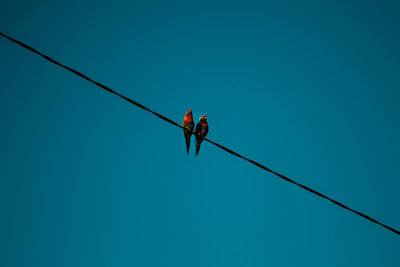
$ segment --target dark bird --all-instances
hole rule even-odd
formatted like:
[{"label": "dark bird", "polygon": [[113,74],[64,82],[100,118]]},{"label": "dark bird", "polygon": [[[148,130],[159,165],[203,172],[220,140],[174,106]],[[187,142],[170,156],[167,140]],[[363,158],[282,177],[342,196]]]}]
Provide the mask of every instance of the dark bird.
[{"label": "dark bird", "polygon": [[206,138],[209,128],[207,121],[207,117],[206,115],[202,115],[199,119],[199,121],[196,126],[195,134],[196,140],[196,155],[198,155],[202,141]]},{"label": "dark bird", "polygon": [[187,154],[189,154],[190,142],[191,137],[192,133],[194,130],[194,123],[191,109],[189,109],[186,113],[182,123],[182,126],[187,129],[182,130],[184,131],[185,142],[186,141]]}]

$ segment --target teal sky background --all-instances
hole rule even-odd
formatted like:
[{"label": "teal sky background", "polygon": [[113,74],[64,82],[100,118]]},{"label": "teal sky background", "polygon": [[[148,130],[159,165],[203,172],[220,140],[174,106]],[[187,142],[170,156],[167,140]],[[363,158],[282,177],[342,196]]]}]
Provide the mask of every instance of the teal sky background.
[{"label": "teal sky background", "polygon": [[[20,40],[180,123],[187,109],[192,107],[196,122],[201,114],[207,114],[210,127],[209,138],[252,158],[295,180],[322,192],[395,228],[400,229],[400,171],[399,167],[400,133],[400,5],[397,1],[37,1],[1,1],[0,30]],[[187,155],[182,131],[50,63],[5,39],[0,37],[0,169],[0,266],[272,266],[400,266],[400,238],[391,232],[259,169],[207,143],[203,144],[199,156]]]}]

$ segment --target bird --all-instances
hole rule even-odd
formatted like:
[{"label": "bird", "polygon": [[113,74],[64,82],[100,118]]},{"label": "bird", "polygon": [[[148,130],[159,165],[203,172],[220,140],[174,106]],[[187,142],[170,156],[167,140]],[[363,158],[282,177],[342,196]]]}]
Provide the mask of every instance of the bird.
[{"label": "bird", "polygon": [[207,121],[207,115],[202,115],[199,119],[199,121],[196,126],[195,132],[196,142],[196,155],[198,155],[200,148],[200,146],[202,142],[206,137],[208,133],[209,127]]},{"label": "bird", "polygon": [[187,152],[187,156],[189,154],[190,142],[191,136],[194,131],[194,123],[191,109],[188,109],[186,113],[182,123],[182,125],[185,129],[183,130],[186,143]]}]

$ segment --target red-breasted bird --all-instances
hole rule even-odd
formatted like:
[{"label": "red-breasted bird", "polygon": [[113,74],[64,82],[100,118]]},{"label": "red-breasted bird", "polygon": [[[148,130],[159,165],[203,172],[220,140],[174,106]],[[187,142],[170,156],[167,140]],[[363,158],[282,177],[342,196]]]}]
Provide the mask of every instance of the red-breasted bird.
[{"label": "red-breasted bird", "polygon": [[191,137],[192,133],[194,130],[194,123],[191,109],[189,109],[186,113],[182,123],[182,127],[187,128],[182,131],[184,131],[185,142],[186,141],[187,154],[189,154],[190,142]]},{"label": "red-breasted bird", "polygon": [[199,119],[199,121],[196,126],[195,134],[196,140],[196,155],[198,155],[200,148],[200,146],[202,142],[207,135],[209,128],[207,121],[207,117],[206,115],[202,115]]}]

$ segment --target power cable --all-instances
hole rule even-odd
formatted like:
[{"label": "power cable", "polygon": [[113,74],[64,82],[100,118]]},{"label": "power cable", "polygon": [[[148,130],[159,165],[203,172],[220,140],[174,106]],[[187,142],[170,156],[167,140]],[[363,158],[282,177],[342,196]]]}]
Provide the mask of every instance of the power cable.
[{"label": "power cable", "polygon": [[[350,211],[376,224],[380,225],[393,232],[400,235],[400,231],[380,222],[365,214],[351,208],[319,192],[297,182],[265,166],[234,151],[211,140],[206,138],[204,140],[233,155],[240,158],[245,160],[250,163],[264,170],[269,172],[290,183],[297,185],[303,189],[323,198],[335,204],[340,207]],[[71,68],[40,52],[28,45],[11,37],[0,32],[0,35],[9,40],[17,44],[55,64],[69,71],[94,84],[111,93],[116,95],[140,108],[145,110],[149,112],[163,120],[169,123],[182,129],[187,129],[170,119],[154,111],[131,99],[94,80],[83,74]],[[195,134],[194,132],[191,133]]]}]

